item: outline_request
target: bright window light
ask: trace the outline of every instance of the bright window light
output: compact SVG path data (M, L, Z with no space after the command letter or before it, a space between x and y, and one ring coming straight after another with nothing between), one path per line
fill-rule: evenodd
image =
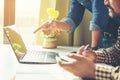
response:
M37 26L38 24L39 17L40 5L40 0L16 0L16 9L15 7L16 11L15 9L16 13L16 25L17 25L20 26L18 25L23 26L29 27L32 26Z
M35 28L38 27L39 23L38 24L39 20L40 2L42 0L16 0L16 3L15 12L16 10L15 15L15 24L18 28L19 26L19 29L22 34L24 40L26 44L36 44L36 37L34 33L33 35L33 30L37 29Z

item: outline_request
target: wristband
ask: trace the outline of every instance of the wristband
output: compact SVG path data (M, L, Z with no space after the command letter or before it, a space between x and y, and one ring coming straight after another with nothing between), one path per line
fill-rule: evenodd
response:
M92 50L97 50L99 48L97 47L92 47Z

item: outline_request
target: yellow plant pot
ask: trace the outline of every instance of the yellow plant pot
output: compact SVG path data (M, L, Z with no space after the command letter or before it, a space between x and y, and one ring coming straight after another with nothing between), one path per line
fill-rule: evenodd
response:
M57 48L57 38L44 38L44 40L42 46L43 48L54 49L52 48Z

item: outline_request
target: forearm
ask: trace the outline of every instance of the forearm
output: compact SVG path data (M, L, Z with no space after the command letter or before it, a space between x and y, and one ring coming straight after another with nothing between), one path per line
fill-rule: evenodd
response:
M91 47L95 47L98 46L99 41L101 33L100 31L92 31L92 40Z

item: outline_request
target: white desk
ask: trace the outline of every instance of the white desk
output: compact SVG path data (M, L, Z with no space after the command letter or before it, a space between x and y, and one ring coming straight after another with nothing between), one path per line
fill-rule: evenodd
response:
M56 64L40 64L42 65L38 64L36 65L26 64L22 64L18 63L18 62L13 52L11 47L9 46L11 45L6 45L0 44L0 72L2 71L2 73L0 73L0 79L1 80L13 80L13 77L16 76L15 79L16 80L74 80L72 79L77 80L82 80L80 79L75 79L77 78L73 75L67 72L61 68ZM65 55L65 53L77 50L79 48L77 47L67 47L59 46L58 48L54 49L46 49L44 50L56 51L60 53L60 55ZM38 49L36 48L43 49L39 46L32 46L32 49ZM29 47L31 47L30 45Z

